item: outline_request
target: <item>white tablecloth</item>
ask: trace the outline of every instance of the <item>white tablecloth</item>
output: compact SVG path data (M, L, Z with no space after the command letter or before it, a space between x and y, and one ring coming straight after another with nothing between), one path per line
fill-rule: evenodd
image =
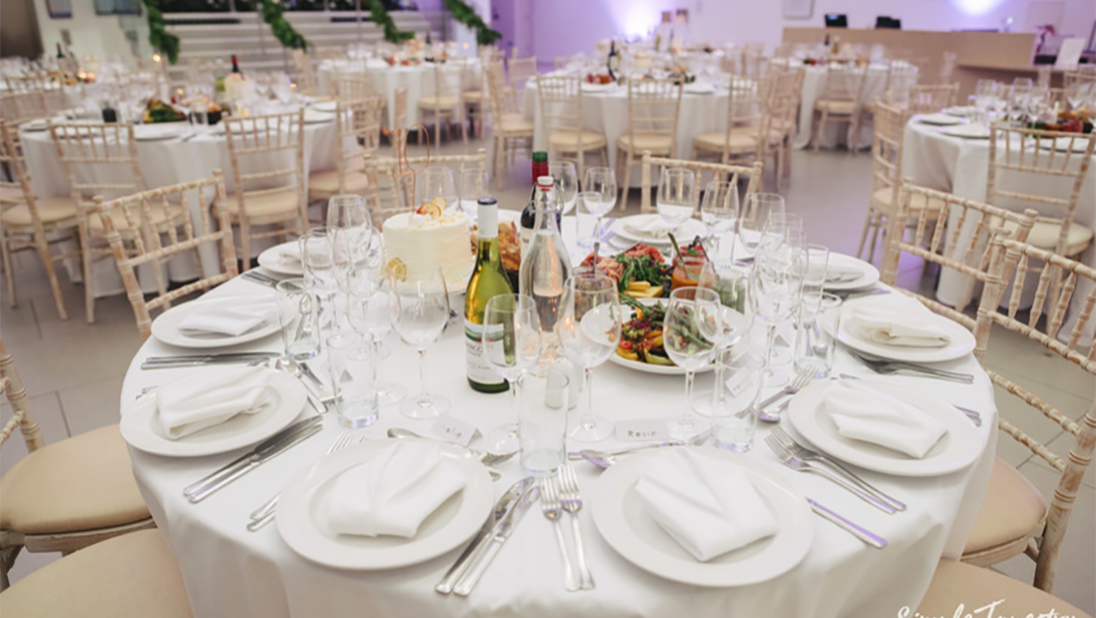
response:
M959 557L987 485L996 442L996 415L990 383L972 357L944 365L977 375L972 387L909 377L890 378L894 383L922 389L930 385L937 398L978 409L984 415L978 442L968 445L982 454L969 468L939 477L904 479L863 471L869 481L910 505L906 512L887 516L825 480L777 467L775 458L764 445L762 427L750 456L773 465L776 472L821 502L888 539L886 550L873 549L829 523L814 517L815 538L803 563L769 582L737 588L701 588L663 580L629 563L608 546L596 530L589 507L579 513L589 560L597 585L596 592L565 593L552 526L533 507L469 598L439 596L432 588L460 553L459 549L418 565L387 571L340 571L302 559L282 541L274 524L254 534L245 529L248 513L280 489L294 475L320 457L340 430L333 413L326 418L324 431L200 503L188 503L180 489L237 456L239 452L193 459L171 459L131 450L135 476L154 517L178 558L196 617L240 618L430 616L720 616L844 617L873 618L898 615L903 606L915 607L928 585L939 557ZM653 376L608 363L594 371L595 404L601 413L616 419L669 416L682 411L684 378ZM427 353L429 389L452 399L451 414L484 430L512 421L509 395L482 395L468 388L463 371L465 348L461 328L452 328ZM125 380L120 400L124 415L142 388L186 375L191 369L140 371L139 364L146 356L181 353L153 338L140 349ZM417 390L415 351L390 337L391 355L384 363L384 377ZM385 408L377 424L359 433L381 440L389 426L405 426L426 434L432 422L408 420L394 408ZM237 279L210 294L273 294L269 288ZM598 491L598 471L586 463L576 463L581 489L587 497ZM503 477L495 486L496 498L521 476L517 458L497 467ZM835 370L864 375L868 372L841 350ZM249 350L280 350L279 335L245 346ZM702 389L711 375L697 381Z
M816 100L825 94L826 68L822 66L806 66L800 108L797 133L793 143L793 148L802 149L808 147L813 136L812 124L813 112ZM880 65L869 65L863 90L862 102L866 103L885 95L887 68ZM848 144L848 136L851 126L847 123L827 123L822 135L821 147L829 149ZM870 119L866 118L862 121L857 143L858 148L871 147L872 125Z
M181 138L137 142L137 152L144 189L150 189L212 176L214 170L219 169L224 173L227 193L235 191L230 160L225 136L211 130L186 141ZM69 197L69 183L48 131L25 131L21 132L22 145L33 189L38 197ZM307 172L335 169L338 155L336 126L333 115L331 122L305 125L304 165ZM124 286L113 259L96 262L93 270L96 297L104 297L124 292ZM173 281L186 281L196 279L197 271L189 254L183 254L168 264L169 279ZM199 249L208 275L217 272L219 267L213 246L205 245ZM270 169L287 168L295 164L293 153L282 153L269 163ZM70 278L75 281L83 280L78 261L69 259L66 263ZM155 290L154 281L149 277L141 277L146 293ZM196 210L192 215L195 225L201 224ZM256 253L267 245L252 243ZM105 182L101 177L93 182Z
M402 87L408 88L407 115L408 126L420 122L418 102L421 97L435 94L434 64L429 63L413 66L389 66L384 60L374 58L366 60L329 60L322 63L318 70L317 80L321 93L331 95L330 81L337 72L345 72L349 73L367 71L372 78L375 91L386 100L388 117L387 126L395 128L394 114L395 92ZM465 78L464 89L469 90L474 89L483 91L480 59L473 58L468 60L468 72ZM442 70L448 72L461 70L455 63L445 63Z

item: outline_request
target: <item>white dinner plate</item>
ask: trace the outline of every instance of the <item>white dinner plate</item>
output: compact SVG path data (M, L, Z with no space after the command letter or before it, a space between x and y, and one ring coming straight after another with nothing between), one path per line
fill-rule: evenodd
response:
M49 126L48 120L43 118L40 118L31 120L20 125L19 129L23 131L34 132L38 132L47 130Z
M341 450L321 459L294 477L281 492L276 523L283 540L296 552L307 559L333 568L367 570L391 569L420 563L446 553L468 541L482 525L493 507L494 490L487 468L458 446L439 444L442 455L466 478L466 485L424 520L413 538L389 536L370 537L338 534L330 529L323 505L337 477L346 470L369 461L391 444L391 440L377 440Z
M609 228L619 237L632 242L632 244L642 242L649 245L662 247L663 246L669 247L671 243L668 236L658 236L631 231L625 227L629 224L634 225L642 225L645 221L654 220L662 220L659 214L648 214L646 215L636 215L617 219ZM695 219L690 219L679 227L675 236L680 244L687 244L696 236L702 236L707 232L702 222Z
M583 82L580 88L585 92L598 93L605 92L613 88L614 84L599 84Z
M946 114L963 117L969 116L977 112L977 108L974 106L953 106L943 110Z
M321 101L323 102L313 103L308 106L311 110L328 113L334 113L337 109L337 101Z
M121 434L128 444L144 452L174 457L195 457L217 454L249 446L269 437L284 428L297 419L307 402L307 394L301 381L286 373L270 369L269 387L273 394L274 403L253 414L240 414L223 423L207 428L175 440L168 439L159 423L154 391L142 396L123 417L120 423Z
M872 286L879 280L880 274L877 268L871 264L852 256L834 253L829 253L828 264L850 269L856 269L861 271L861 276L856 279L831 282L827 281L824 286L825 291L833 291L856 290Z
M291 241L267 249L260 253L257 259L259 265L278 274L289 275L299 277L303 276L303 266L300 260L285 257L282 253L284 248L299 248L298 241ZM295 253L299 254L299 250Z
M335 118L332 114L310 109L306 109L304 116L304 122L306 125L333 122Z
M851 439L840 435L835 424L829 415L819 409L826 391L834 382L830 380L819 380L802 389L790 402L787 413L794 428L802 437L826 453L843 461L866 469L899 476L920 477L941 475L965 468L980 456L982 439L975 425L961 412L945 402L925 394L921 391L872 380L872 385L921 410L943 423L947 430L944 436L920 459L869 442Z
M1044 150L1050 150L1053 144L1053 149L1058 152L1067 152L1071 150L1075 153L1083 153L1087 150L1088 144L1088 140L1083 138L1074 139L1062 137L1063 138L1057 138L1052 142L1049 140L1039 140L1040 148Z
M989 131L984 125L971 123L972 124L961 124L945 128L940 131L944 135L969 139L988 139L989 135Z
M173 139L182 136L189 126L187 122L171 122L167 123L157 123L134 125L134 138L138 141L149 141Z
M882 344L865 339L857 334L851 333L843 319L835 338L846 346L867 354L890 360L918 363L942 362L962 358L974 350L976 343L974 335L962 325L937 314L929 314L928 318L936 320L950 340L946 346L934 347L895 346ZM855 303L864 303L879 302L878 296L867 296L846 301L845 306ZM824 326L832 335L832 321L827 320ZM907 302L918 303L914 299L902 298Z
M631 369L650 374L680 376L686 375L687 370L677 365L669 366L652 364L626 359L617 355L614 349L614 353L608 359L615 364ZM668 306L669 298L647 298L645 299L637 299L642 305L652 306L656 303L661 302L664 306ZM697 370L697 373L704 373L712 370L716 367L714 363L710 363ZM634 315L632 312L629 316Z
M280 330L280 325L277 319L262 324L252 330L238 336L198 335L192 335L180 331L178 325L194 310L215 303L230 303L241 301L254 302L254 296L230 296L211 299L199 299L175 306L159 316L152 322L151 329L152 335L164 343L189 348L209 348L231 346L260 339ZM272 295L269 302L275 303Z
M792 569L805 557L813 541L815 522L803 495L771 465L757 459L708 447L695 447L695 453L734 464L745 473L778 521L779 529L775 535L704 562L699 562L651 518L634 488L647 462L666 456L669 451L653 450L624 458L601 474L594 491L589 493L595 524L606 541L615 551L638 567L665 579L699 586L714 587L742 586L770 580Z
M963 124L965 120L957 116L945 113L934 113L930 114L920 115L916 118L920 123L937 126L949 126Z
M694 94L710 94L714 92L714 87L711 83L705 82L694 82L683 86L684 92Z

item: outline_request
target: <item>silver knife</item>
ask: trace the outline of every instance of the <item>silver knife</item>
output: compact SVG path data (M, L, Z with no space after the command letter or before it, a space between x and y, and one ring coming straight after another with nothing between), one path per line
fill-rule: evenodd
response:
M887 544L886 540L841 516L827 508L808 498L807 502L815 513L834 524L852 534L867 544L878 549L883 549Z
M141 369L174 368L212 364L245 363L277 357L281 354L274 352L251 352L249 353L224 353L201 355L189 355L169 357L150 357L142 361Z
M320 427L321 417L315 416L297 422L282 430L257 445L250 451L233 461L196 482L189 485L183 489L184 495L188 497L207 486L217 482L230 475L248 463L250 459L261 456L261 454L306 431L313 426Z
M479 558L483 552L490 534L499 521L509 514L517 500L537 481L531 477L526 477L510 487L499 500L488 519L472 541L465 549L442 579L435 587L435 591L441 594L448 594L452 592L454 586L467 571L469 566Z
M495 526L489 536L482 554L478 559L460 579L454 588L454 593L459 596L464 597L470 594L507 539L511 536L527 510L539 499L540 491L539 485L535 485L526 490L522 497L511 509Z

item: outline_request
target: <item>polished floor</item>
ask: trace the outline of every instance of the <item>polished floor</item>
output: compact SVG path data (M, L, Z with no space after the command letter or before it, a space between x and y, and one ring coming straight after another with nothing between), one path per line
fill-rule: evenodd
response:
M121 295L97 301L97 324L87 325L83 317L82 289L62 280L71 319L59 321L43 271L35 257L24 253L15 258L18 307L11 308L6 297L0 304L0 333L14 357L48 441L54 441L118 421L120 388L130 360L141 343L128 301ZM815 153L795 152L792 185L784 190L789 211L803 215L811 242L823 244L838 252L849 253L856 251L870 187L870 160L867 155L851 156L844 151ZM1092 377L1069 363L1044 354L1040 347L1001 329L994 330L987 365L1042 396L1072 418L1080 419L1091 405L1096 387ZM1090 613L1096 614L1096 513L1096 475L1090 467L1079 495L1062 551L1054 593ZM1002 416L1064 456L1073 438L1017 399L998 389L998 405ZM1001 433L998 454L1017 467L1050 499L1057 477L1052 469L1022 446ZM528 161L520 156L512 168L495 181L497 198L503 208L520 209L528 197ZM911 288L930 289L932 282L921 278L920 263L904 262L899 284ZM21 554L12 575L13 582L58 556ZM1022 555L995 568L1030 583L1035 567ZM0 469L6 470L26 452L17 435L0 452ZM480 142L458 143L433 151L449 155L482 147ZM639 211L638 191L633 191L628 214ZM11 413L5 402L2 419Z

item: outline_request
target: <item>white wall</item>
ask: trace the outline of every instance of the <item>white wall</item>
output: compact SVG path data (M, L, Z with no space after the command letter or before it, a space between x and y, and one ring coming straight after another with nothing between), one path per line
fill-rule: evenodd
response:
M904 30L1000 29L1006 18L1013 17L1013 32L1030 31L1026 28L1029 5L1058 3L1062 5L1059 33L1087 38L1096 18L1096 0L814 0L814 15L808 20L785 20L782 15L782 0L533 0L535 21L534 49L538 58L545 59L592 50L597 40L620 34L633 36L644 33L657 24L662 10L688 7L690 14L690 39L694 42L722 43L727 42L764 41L768 50L779 43L785 26L822 26L824 13L844 13L848 15L849 26L855 28L873 27L877 15L887 15L901 19Z
M73 51L80 57L91 55L119 54L127 57L131 55L131 47L120 24L120 18L116 16L99 16L95 14L93 0L71 0L73 18L63 19L51 19L44 0L34 0L45 55L54 55L56 51L56 44L62 42L61 30L66 29L70 32Z

